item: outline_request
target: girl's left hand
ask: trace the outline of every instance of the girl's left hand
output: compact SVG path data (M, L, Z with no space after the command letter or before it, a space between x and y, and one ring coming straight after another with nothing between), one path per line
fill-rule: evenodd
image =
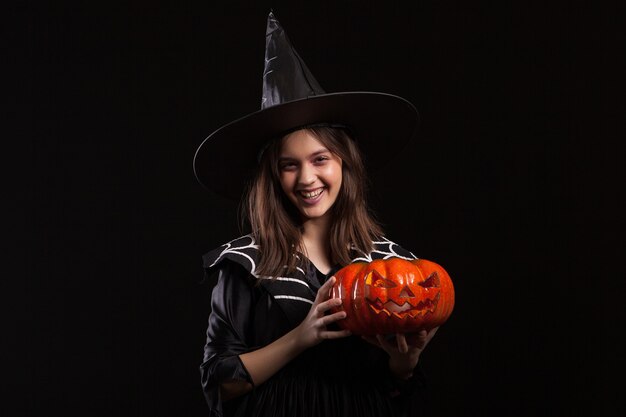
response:
M396 343L386 339L383 335L369 336L362 336L363 339L387 352L389 356L389 364L391 372L398 377L402 379L407 379L412 376L413 370L417 364L419 357L438 329L438 326L429 331L423 330L415 334L410 335L410 344L407 340L405 334L396 334Z

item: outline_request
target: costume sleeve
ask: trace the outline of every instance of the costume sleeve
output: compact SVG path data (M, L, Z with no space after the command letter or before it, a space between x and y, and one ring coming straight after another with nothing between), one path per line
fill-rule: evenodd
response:
M427 414L425 409L427 405L426 391L427 387L426 382L426 378L421 367L418 363L411 377L407 380L398 379L389 372L390 391L394 399L393 403L396 417L411 417L425 415Z
M211 299L211 311L208 322L206 342L204 349L204 358L200 368L202 388L212 416L219 417L223 415L222 403L219 386L222 382L236 380L246 381L252 384L252 379L238 356L251 350L249 344L250 339L251 315L254 300L253 289L248 280L248 273L238 265L229 261L223 261L209 278L217 279L217 283L213 289Z
M371 345L363 345L370 350L368 354L370 359L367 362L373 365L374 374L379 376L377 381L381 386L382 391L389 394L394 412L394 417L413 417L426 415L424 409L426 397L427 380L419 362L414 369L411 377L407 379L402 379L395 376L389 368L389 355L379 348Z

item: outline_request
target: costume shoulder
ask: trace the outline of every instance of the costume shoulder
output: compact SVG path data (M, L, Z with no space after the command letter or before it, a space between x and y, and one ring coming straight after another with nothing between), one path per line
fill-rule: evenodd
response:
M260 255L259 245L255 241L253 235L249 234L237 238L214 249L203 255L203 263L205 271L209 271L221 262L225 260L229 260L240 265L253 276L259 278L256 269ZM356 250L352 262L370 262L377 259L388 259L394 257L409 260L418 259L413 253L394 242L384 237L373 242L373 250L367 254Z
M384 237L371 243L373 243L373 250L368 254L361 252L359 254L357 250L357 256L352 259L352 262L370 262L377 259L399 258L407 260L411 260L418 259L413 253L390 240Z
M245 235L229 242L205 254L203 260L206 277L211 269L216 267L223 261L234 262L240 265L258 281L261 287L268 294L284 313L291 326L294 327L304 319L315 299L317 291L320 285L313 269L297 267L295 271L288 276L271 277L258 275L256 270L260 256L259 246L252 235Z
M251 274L256 277L256 268L259 257L259 248L251 234L249 234L237 238L214 249L204 254L202 258L204 267L207 272L224 260L230 260L242 266Z

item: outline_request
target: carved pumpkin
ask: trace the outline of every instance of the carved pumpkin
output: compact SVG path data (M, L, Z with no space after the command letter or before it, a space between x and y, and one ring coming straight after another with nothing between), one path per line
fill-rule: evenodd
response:
M346 311L347 317L337 322L341 328L350 330L353 334L365 335L401 333L412 333L424 329L429 330L442 324L449 318L454 306L454 290L452 282L446 271L436 263L422 259L409 261L397 258L392 258L385 260L375 260L371 262L357 262L344 267L335 274L336 281L331 291L331 296L342 299L342 304L333 311Z

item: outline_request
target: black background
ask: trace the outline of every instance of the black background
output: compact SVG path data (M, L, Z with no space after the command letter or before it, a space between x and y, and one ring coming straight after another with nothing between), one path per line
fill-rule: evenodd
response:
M11 415L118 416L207 416L198 379L210 289L202 283L201 254L238 235L236 204L206 192L194 179L191 162L197 145L216 128L259 108L266 16L272 7L295 46L326 91L371 90L399 94L415 104L421 115L419 138L389 169L373 178L373 204L390 237L419 256L442 264L452 276L458 297L455 311L421 358L431 382L431 416L624 415L624 232L624 102L620 84L624 59L624 34L617 24L623 7L579 2L433 1L395 2L356 1L152 2L17 3L4 12L3 40L9 47L4 59L5 139L5 280L4 392Z

